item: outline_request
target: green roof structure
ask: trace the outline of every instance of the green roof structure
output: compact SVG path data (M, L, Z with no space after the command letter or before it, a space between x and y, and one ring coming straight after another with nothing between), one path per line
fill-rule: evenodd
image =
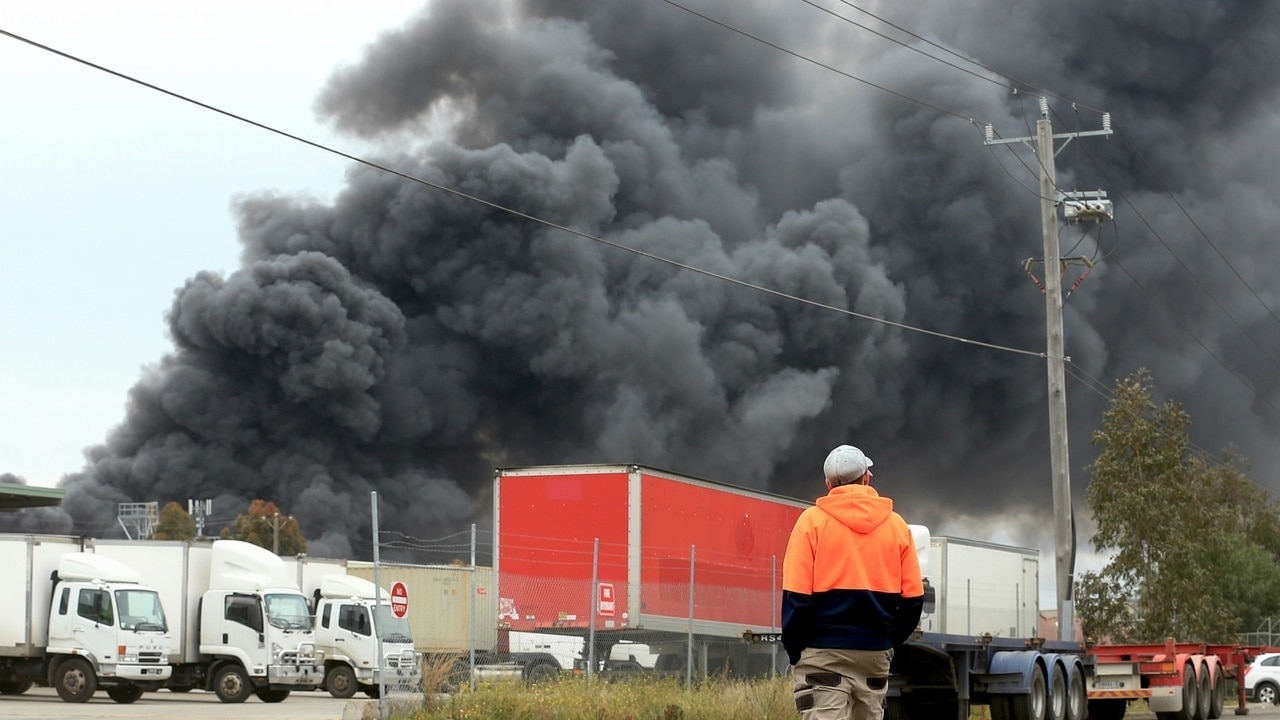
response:
M0 483L0 511L8 511L32 507L50 507L60 505L65 495L65 491L61 489L29 486L9 483Z

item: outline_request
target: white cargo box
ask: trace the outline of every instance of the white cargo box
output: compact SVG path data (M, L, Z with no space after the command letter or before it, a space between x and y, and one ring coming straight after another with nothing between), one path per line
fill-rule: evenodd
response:
M79 541L69 536L11 535L0 535L0 568L4 568L4 580L0 585L0 616L5 619L0 625L0 656L33 657L41 653L47 645L48 617L52 599L53 585L52 577L63 555L82 550Z
M946 537L932 537L922 570L936 592L935 611L922 617L920 625L924 632L973 636L988 634L999 637L1032 637L1038 632L1038 574L1039 552L1034 549Z

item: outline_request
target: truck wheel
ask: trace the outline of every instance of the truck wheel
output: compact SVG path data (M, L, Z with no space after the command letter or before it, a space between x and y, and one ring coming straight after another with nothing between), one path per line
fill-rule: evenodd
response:
M114 701L121 704L129 704L135 702L142 697L144 692L141 687L134 685L121 685L111 687L106 690L107 695Z
M1208 720L1211 716L1211 708L1213 699L1212 694L1213 690L1208 665L1200 665L1200 671L1197 692L1197 696L1198 702L1196 710L1196 716L1197 720Z
M282 690L275 690L268 688L261 688L254 691L259 700L265 703L278 703L282 702L289 697L291 691L286 689Z
M214 692L222 703L243 703L251 693L252 687L244 670L239 665L227 665L218 671L214 680Z
M1224 710L1226 692L1225 683L1225 678L1220 665L1212 686L1211 695L1210 711L1208 715L1209 720L1216 720L1222 717Z
M372 699L379 699L381 692L379 684L371 684L370 685L360 686L366 696Z
M67 702L80 703L87 702L97 689L97 678L92 668L87 661L79 658L71 658L62 663L54 672L54 684L59 697Z
M1068 681L1067 712L1067 720L1084 720L1088 717L1087 710L1087 692L1084 685L1083 670L1076 666Z
M528 683L533 684L548 682L554 682L559 680L559 669L548 663L537 663L527 668L525 672L525 676Z
M1182 702L1181 710L1174 711L1173 716L1174 720L1196 720L1198 705L1198 684L1193 665L1188 664L1183 667Z
M354 672L349 666L338 664L332 667L326 676L325 683L330 694L336 698L346 699L354 696L357 690L357 683Z
M1068 699L1065 669L1061 665L1055 664L1052 669L1052 678L1048 703L1049 715L1050 720L1066 720Z
M26 692L32 686L32 682L28 680L8 680L4 681L0 681L0 695L20 695Z
M1048 720L1048 692L1044 669L1041 665L1035 664L1032 669L1031 682L1027 694L1007 695L1012 720Z

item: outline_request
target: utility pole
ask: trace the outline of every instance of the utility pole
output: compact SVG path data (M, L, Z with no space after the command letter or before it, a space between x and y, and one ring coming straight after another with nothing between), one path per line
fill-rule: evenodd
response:
M275 512L270 520L264 517L261 519L271 524L273 529L273 553L278 554L279 536L279 532L282 526L286 525L293 520L293 516L289 516L282 521L279 512Z
M1065 356L1063 330L1063 300L1061 282L1063 262L1060 256L1057 206L1065 201L1072 210L1071 217L1079 221L1111 218L1111 205L1102 192L1086 194L1093 200L1083 200L1084 193L1062 193L1057 190L1054 141L1063 138L1062 148L1074 137L1111 134L1109 113L1103 116L1103 130L1053 135L1046 98L1040 98L1041 117L1037 122L1035 138L994 139L991 125L986 128L986 145L1035 142L1034 147L1040 168L1040 187L1045 276L1044 285L1047 344L1047 375L1053 508L1055 524L1055 565L1058 629L1058 640L1073 640L1075 623L1072 599L1075 551L1074 522L1071 500L1065 386Z

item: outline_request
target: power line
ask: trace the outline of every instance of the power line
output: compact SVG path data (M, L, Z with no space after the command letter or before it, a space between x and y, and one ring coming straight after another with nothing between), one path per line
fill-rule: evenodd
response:
M790 56L823 68L834 73L908 101L974 124L979 124L972 118L894 90L857 76L769 41L717 19L692 9L673 0L662 0L670 5L718 26Z
M37 48L204 109L346 159L535 223L617 249L728 283L776 297L907 331L999 351L1042 358L1046 353L995 344L917 327L857 312L793 295L667 258L615 242L493 202L440 183L433 182L248 118L106 67L0 28L0 35L4 35Z

